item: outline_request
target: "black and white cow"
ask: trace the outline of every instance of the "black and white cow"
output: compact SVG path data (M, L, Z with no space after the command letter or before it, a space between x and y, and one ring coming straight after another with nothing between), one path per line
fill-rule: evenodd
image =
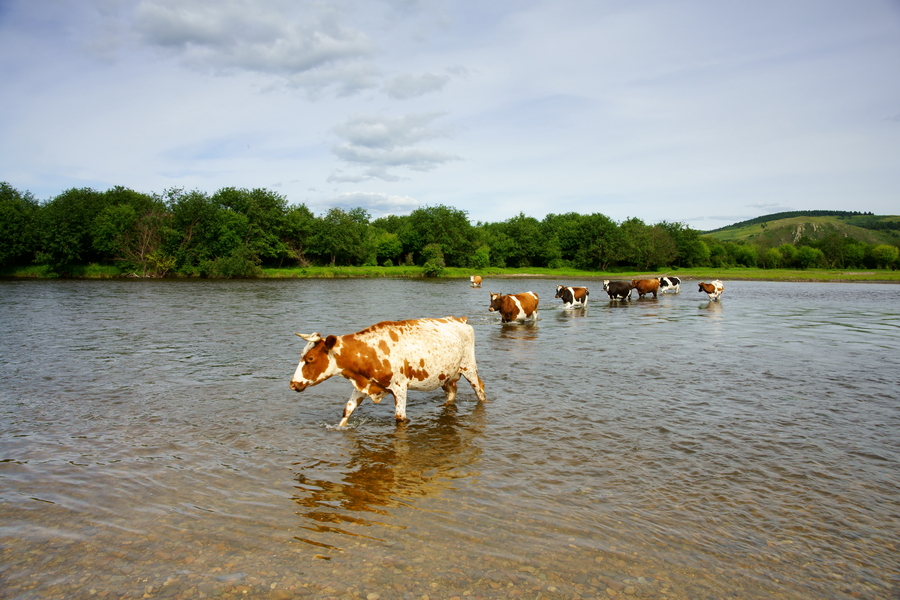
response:
M604 280L603 284L603 288L607 293L611 300L623 299L624 300L630 300L631 298L633 287L630 281L614 281Z
M584 287L566 287L558 284L557 292L555 297L563 300L563 309L580 308L585 307L588 299L589 293L588 288Z
M660 285L659 286L659 292L662 293L671 291L673 293L680 293L680 286L681 280L677 277L669 276L659 278Z

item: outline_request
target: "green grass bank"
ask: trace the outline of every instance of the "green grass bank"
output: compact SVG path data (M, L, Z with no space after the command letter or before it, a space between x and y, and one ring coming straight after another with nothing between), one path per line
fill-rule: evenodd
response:
M900 283L900 272L887 269L842 270L822 269L795 270L791 269L765 269L738 267L717 269L708 267L654 272L616 272L586 271L575 269L525 268L491 268L476 270L447 267L443 271L441 279L468 279L470 275L477 274L485 278L485 285L489 286L490 279L539 277L557 279L561 284L570 279L629 279L672 275L688 280L742 280L820 282L869 282ZM341 267L324 266L299 268L263 268L256 279L351 278L424 278L423 268L418 266L372 267ZM88 265L70 269L70 273L62 275L45 266L34 266L0 269L0 278L11 279L110 279L135 278L134 274L122 270L114 266Z

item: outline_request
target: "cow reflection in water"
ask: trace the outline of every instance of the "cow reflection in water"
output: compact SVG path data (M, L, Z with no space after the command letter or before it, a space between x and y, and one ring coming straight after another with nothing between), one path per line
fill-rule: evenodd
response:
M400 513L413 506L416 499L434 496L454 487L454 481L474 474L482 451L476 442L484 427L484 403L478 403L469 415L458 416L456 405L444 405L434 418L382 432L351 430L344 434L352 444L346 464L315 461L305 467L303 462L294 464L297 494L292 499L303 509L296 514L314 523L299 526L316 533L334 533L384 541L380 534L371 532L361 533L361 527L380 526L387 529L405 529L409 519ZM299 540L320 548L340 551L339 547L318 540L295 536ZM377 520L370 519L372 514L380 516Z
M700 304L699 309L706 312L707 315L718 318L721 317L722 307L722 303L718 301L712 300L705 303Z
M536 340L539 329L538 325L534 322L526 322L524 323L503 323L499 332L499 338L518 340Z

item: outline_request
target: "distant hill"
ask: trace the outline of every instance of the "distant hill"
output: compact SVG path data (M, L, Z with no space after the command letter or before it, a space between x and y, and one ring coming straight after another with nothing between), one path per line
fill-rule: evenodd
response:
M832 233L851 238L870 244L886 243L895 245L900 244L900 216L880 216L869 213L838 211L792 211L767 215L714 230L708 231L703 234L724 241L748 241L772 245L779 245L783 243L795 243L805 235L811 239L821 239Z

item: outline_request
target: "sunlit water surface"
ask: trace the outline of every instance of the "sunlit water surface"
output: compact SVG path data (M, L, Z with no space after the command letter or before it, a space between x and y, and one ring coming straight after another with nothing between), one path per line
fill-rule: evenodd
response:
M710 302L688 281L679 295L610 304L597 280L489 279L479 291L458 280L118 281L0 282L0 598L203 597L522 598L900 598L900 287L892 285L728 282L721 302ZM287 387L305 342L292 333L347 334L382 320L465 314L476 330L476 354L489 401L481 405L464 379L456 406L445 406L442 393L410 392L407 425L395 426L392 400L360 406L345 429L336 428L351 385L339 377L298 394ZM538 324L504 326L487 308L488 290L510 293L533 290L542 297ZM593 298L587 310L563 311L554 296L556 283L590 286Z

